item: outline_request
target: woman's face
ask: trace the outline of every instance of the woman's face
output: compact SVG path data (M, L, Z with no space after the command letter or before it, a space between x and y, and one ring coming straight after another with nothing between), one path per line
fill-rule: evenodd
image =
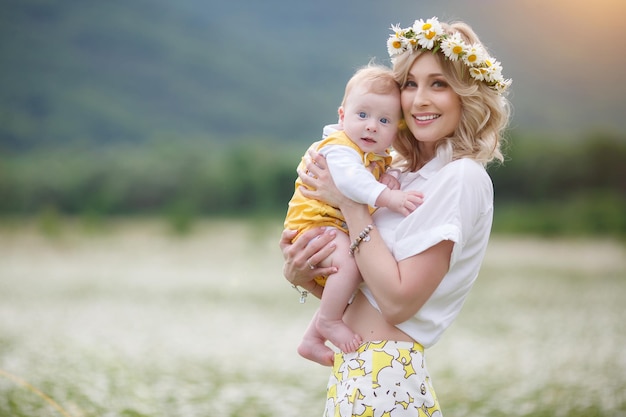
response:
M459 125L462 112L462 107L459 95L455 93L444 75L441 65L433 53L426 52L419 56L410 68L406 83L402 86L401 97L401 106L408 128L418 141L434 152L436 142L443 138L451 135Z

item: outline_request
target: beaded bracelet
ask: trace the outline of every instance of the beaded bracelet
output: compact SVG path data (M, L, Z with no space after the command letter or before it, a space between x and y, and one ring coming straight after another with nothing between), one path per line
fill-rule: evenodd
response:
M358 249L359 245L364 241L366 242L370 240L369 232L370 233L372 229L373 231L374 226L370 224L370 225L366 226L359 234L358 236L351 245L349 249L349 251L350 255L354 256L354 253L359 250Z

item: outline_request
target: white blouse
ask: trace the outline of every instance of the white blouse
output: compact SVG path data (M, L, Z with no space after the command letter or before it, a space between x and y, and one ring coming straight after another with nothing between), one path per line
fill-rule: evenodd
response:
M381 235L398 262L421 252L444 240L452 240L454 244L449 270L438 287L421 309L410 319L396 326L425 347L434 345L458 315L471 288L477 277L487 246L493 218L493 184L484 167L479 163L467 158L445 163L441 157L436 157L418 171L402 173L399 178L402 190L416 190L424 193L424 203L407 217L383 208L374 213L373 220ZM361 289L373 306L379 309L370 291L364 283Z

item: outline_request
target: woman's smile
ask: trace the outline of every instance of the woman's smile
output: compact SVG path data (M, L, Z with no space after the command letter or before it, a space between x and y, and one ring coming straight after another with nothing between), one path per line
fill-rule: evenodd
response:
M417 120L418 123L426 123L436 119L440 117L442 115L438 114L431 114L427 115L416 115L412 116Z

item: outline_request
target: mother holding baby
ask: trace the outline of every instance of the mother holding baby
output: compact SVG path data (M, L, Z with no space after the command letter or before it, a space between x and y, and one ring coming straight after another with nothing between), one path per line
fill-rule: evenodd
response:
M334 352L333 367L328 386L325 416L441 416L441 410L426 367L424 351L436 343L458 315L478 275L490 236L493 214L493 184L484 166L491 162L504 160L499 146L510 115L509 101L504 97L511 80L503 79L501 64L491 56L472 29L463 22L445 23L432 19L416 21L410 28L394 27L387 44L396 80L401 89L400 98L404 121L394 145L394 167L399 169L401 189L418 191L424 194L424 203L406 217L382 207L371 215L367 205L359 204L342 195L335 186L322 156L313 153L307 167L309 174L299 173L302 180L310 189L302 189L303 194L339 208L346 220L351 238L355 243L354 257L364 282L345 311L343 321L364 340L355 353ZM310 269L332 253L334 230L319 228L308 231L292 244L295 231L284 230L280 244L285 259L284 274L289 282L319 296L322 290L312 279L335 272L331 267ZM367 239L358 239L367 230Z

